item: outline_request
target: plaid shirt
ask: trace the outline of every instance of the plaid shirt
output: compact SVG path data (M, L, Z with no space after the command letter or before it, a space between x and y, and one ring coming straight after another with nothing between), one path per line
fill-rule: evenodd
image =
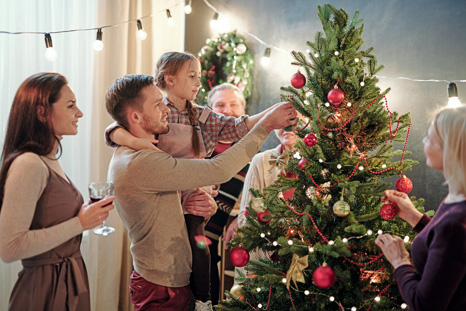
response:
M219 141L227 141L236 142L246 135L248 131L245 121L246 115L244 115L238 118L233 117L229 117L210 111L208 118L204 124L197 122L201 129L203 141L204 141L207 156L211 155ZM175 107L173 103L169 102L165 96L164 98L164 102L170 110L167 119L168 123L178 123L187 125L191 124L189 120L187 109L181 111ZM123 127L114 122L105 129L105 141L108 146L117 147L118 145L113 142L110 138L111 132L117 128ZM194 104L192 105L195 112L196 119L198 120L204 109L204 107Z
M197 122L201 129L203 139L208 157L213 152L219 140L220 141L228 141L235 142L239 140L248 133L248 130L245 122L246 114L238 118L233 117L229 117L210 111L209 115L204 124ZM175 107L173 103L169 102L165 96L164 101L170 111L167 119L169 123L178 123L188 125L190 124L187 108L181 111ZM196 118L198 121L205 107L193 104L193 108L195 112Z

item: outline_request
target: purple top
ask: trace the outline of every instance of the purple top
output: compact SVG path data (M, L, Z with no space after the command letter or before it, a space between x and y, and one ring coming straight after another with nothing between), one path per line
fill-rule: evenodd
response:
M429 223L429 217L424 216L414 230L418 229L422 230L412 243L411 254L413 265L405 265L398 267L395 271L395 275L402 297L412 310L420 311L427 310L440 311L444 310L455 311L466 311L466 201L453 203L442 203L439 207L436 214Z

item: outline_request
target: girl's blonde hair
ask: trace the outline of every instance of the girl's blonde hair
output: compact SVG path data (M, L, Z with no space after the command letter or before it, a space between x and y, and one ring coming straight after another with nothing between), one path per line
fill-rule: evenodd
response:
M156 86L165 91L167 85L165 79L165 75L176 75L185 63L189 61L199 61L193 54L186 52L168 52L161 55L157 62L155 72L155 80ZM200 153L200 149L199 138L196 128L198 127L198 122L193 108L193 104L189 101L186 101L186 107L191 125L193 126L192 141L192 145L195 156L198 157Z
M466 195L466 105L455 108L444 108L437 112L432 123L439 142L443 149L443 173L449 186L449 191L452 193Z

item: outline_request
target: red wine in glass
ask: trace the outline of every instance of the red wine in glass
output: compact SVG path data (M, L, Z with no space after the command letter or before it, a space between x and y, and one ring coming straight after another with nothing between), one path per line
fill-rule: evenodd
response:
M90 199L92 203L95 203L105 198L102 196L103 197L90 196Z
M113 183L109 182L93 182L89 184L89 196L92 203L95 203L109 196L114 195L114 187ZM106 236L113 233L115 230L114 228L105 225L105 221L103 221L102 225L98 227L93 230L95 234L100 235ZM103 207L113 203L111 202L101 207Z

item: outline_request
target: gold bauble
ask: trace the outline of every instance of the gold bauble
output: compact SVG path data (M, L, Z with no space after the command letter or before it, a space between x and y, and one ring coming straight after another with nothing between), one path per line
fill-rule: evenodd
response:
M244 297L245 298L242 291L242 286L237 284L235 286L234 284L230 290L230 293L237 299L244 301Z
M253 198L251 202L251 208L255 211L253 212L259 213L263 212L265 209L264 201L263 198Z
M344 217L348 215L350 212L350 206L346 201L340 200L333 205L333 210L336 215L340 217Z

